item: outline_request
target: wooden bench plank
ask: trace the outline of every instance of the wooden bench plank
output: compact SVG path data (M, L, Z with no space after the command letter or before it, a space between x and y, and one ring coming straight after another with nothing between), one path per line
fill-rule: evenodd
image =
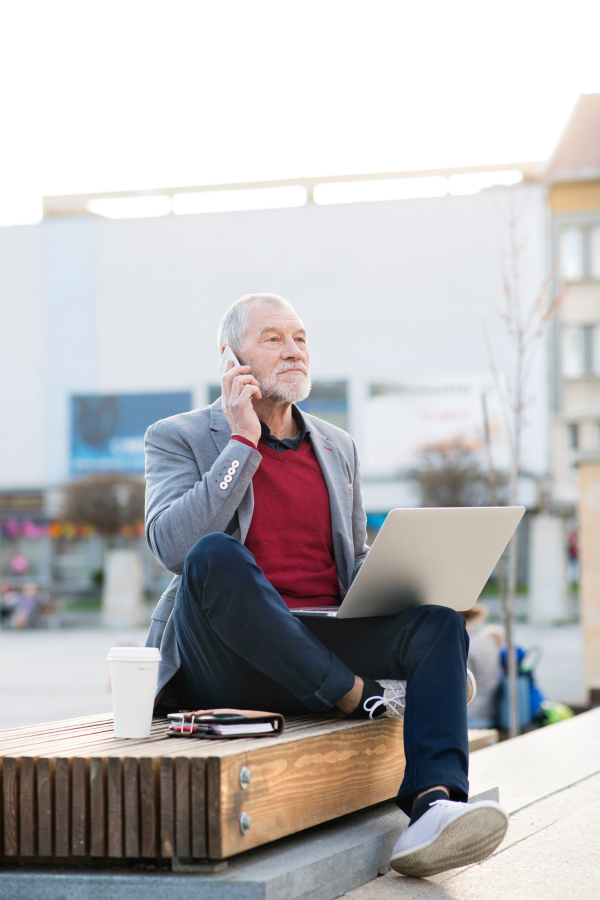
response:
M19 856L36 856L35 812L35 760L30 757L22 757L20 763L19 796Z
M208 748L225 747L230 745L231 741L193 741L177 738L165 738L169 723L163 719L158 719L153 722L151 738L141 740L129 740L113 738L112 720L102 723L95 722L84 728L65 729L56 735L44 733L45 725L38 726L38 735L30 735L24 740L11 741L10 752L4 753L0 746L0 755L20 756L24 755L39 756L73 756L114 755L122 756L163 755L180 756L203 755ZM271 738L260 738L261 744L267 741L281 742L302 729L313 732L322 727L329 728L333 720L337 727L351 727L354 723L341 718L332 720L329 716L311 716L289 720L284 735ZM256 739L248 739L242 742L253 747L256 743Z
M206 761L202 758L190 758L190 771L191 787L190 791L191 803L191 855L195 858L201 858L206 857L208 852L207 843L206 814Z
M107 830L106 773L106 764L101 757L92 757L89 761L90 799L90 855L94 857L104 857L107 852L106 834Z
M127 757L123 761L123 784L124 806L124 855L128 858L139 858L140 854L139 794L138 765L137 758Z
M19 828L18 815L19 771L20 759L5 757L3 767L3 816L4 852L5 856L17 856L19 852Z
M51 857L54 853L53 830L53 768L52 761L47 758L37 759L36 776L37 810L37 855L44 857Z
M119 757L112 757L108 759L107 772L108 828L107 853L109 857L122 858L124 854L123 837L123 791L122 762Z
M219 859L223 857L223 820L224 812L221 791L223 761L218 755L207 759L206 778L207 818L207 857Z
M88 782L87 760L76 756L71 762L72 783L71 798L71 854L76 857L87 855L88 849L87 842Z
M160 760L159 776L160 794L160 856L171 859L175 855L175 808L174 785L173 758L163 757Z
M185 757L178 757L174 759L175 767L175 856L186 858L191 857L190 812L190 760Z
M0 755L10 755L13 748L20 752L26 752L30 747L35 746L44 741L50 740L57 742L67 739L90 735L96 732L108 734L112 733L112 720L106 721L76 725L69 728L65 727L55 730L50 726L42 724L33 729L22 732L16 730L12 733L8 732L0 732Z
M140 799L140 820L141 840L140 855L145 858L153 858L158 856L158 843L157 839L158 821L157 813L158 803L158 766L153 758L143 757L139 761Z
M0 755L0 856L4 855L4 791L3 778L4 760Z
M54 806L55 818L54 822L55 844L55 857L68 857L70 853L70 763L69 758L56 758L55 763L54 794Z
M39 733L40 728L51 730L58 730L62 728L84 727L100 722L112 721L112 713L107 712L103 714L97 714L81 717L75 717L62 720L58 720L25 726L17 726L0 731L0 742L5 738L9 738L15 735L26 734L34 734Z

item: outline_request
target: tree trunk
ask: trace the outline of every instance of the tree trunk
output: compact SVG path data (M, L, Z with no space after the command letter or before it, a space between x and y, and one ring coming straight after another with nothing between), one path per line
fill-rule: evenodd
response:
M508 555L508 590L506 594L505 612L506 652L509 698L509 737L516 737L519 733L518 695L517 688L517 666L516 649L514 635L514 629L516 606L517 571L518 557L518 532L516 531L510 541Z
M518 527L510 540L508 554L508 582L505 625L506 631L506 651L509 697L509 738L516 737L519 733L518 686L518 671L514 633L516 614L516 601L518 562ZM511 506L517 506L519 497L519 480L521 464L521 434L523 421L522 416L522 400L523 346L519 341L517 354L516 391L514 414L513 460L511 479Z

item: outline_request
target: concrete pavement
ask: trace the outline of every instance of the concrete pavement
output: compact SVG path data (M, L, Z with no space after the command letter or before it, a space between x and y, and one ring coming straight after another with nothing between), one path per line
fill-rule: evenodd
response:
M530 805L512 816L507 837L492 857L478 864L424 879L407 878L392 872L344 895L349 900L405 900L422 896L430 900L540 900L597 900L600 894L600 775L595 775L575 785Z
M109 665L106 660L109 647L115 645L144 645L147 629L117 630L32 630L18 631L0 630L0 729L23 726L112 711L109 679Z
M500 787L500 800L510 813L510 826L505 840L491 857L478 864L424 879L407 878L392 872L344 895L349 900L400 900L419 897L429 900L581 900L597 900L600 894L600 714L600 709L478 752L470 758L471 789L474 794L492 782Z

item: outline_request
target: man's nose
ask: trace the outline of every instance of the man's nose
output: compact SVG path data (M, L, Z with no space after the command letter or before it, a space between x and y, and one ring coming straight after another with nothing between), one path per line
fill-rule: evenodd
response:
M297 343L292 338L288 338L285 342L283 347L281 353L282 358L287 359L293 358L294 359L301 359L302 355L301 349Z

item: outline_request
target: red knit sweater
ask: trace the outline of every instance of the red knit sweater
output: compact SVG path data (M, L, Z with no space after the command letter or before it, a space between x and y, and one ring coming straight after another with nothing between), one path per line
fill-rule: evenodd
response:
M254 498L254 512L245 543L268 579L290 608L305 606L328 606L338 604L340 599L334 556L329 495L322 472L309 439L305 439L297 450L277 451L261 443L258 447L262 460L252 479Z

